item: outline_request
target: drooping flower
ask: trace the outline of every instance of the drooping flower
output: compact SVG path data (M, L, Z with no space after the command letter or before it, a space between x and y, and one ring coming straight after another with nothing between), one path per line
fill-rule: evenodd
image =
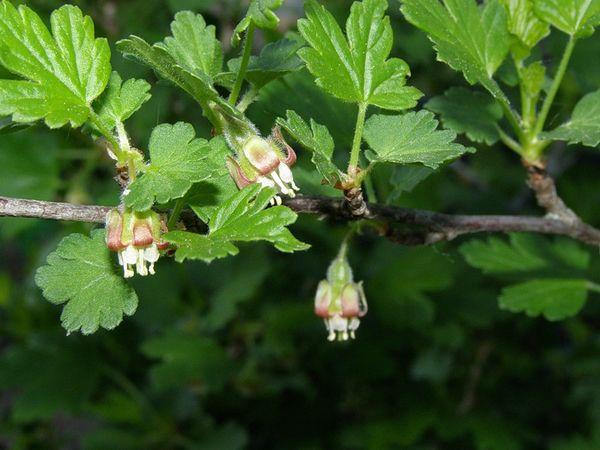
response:
M113 210L107 215L106 224L106 241L109 249L118 253L118 261L123 268L124 278L133 277L136 272L142 276L155 273L154 265L160 256L160 251L166 248L169 244L161 240L161 234L166 231L166 226L157 213L153 211L139 212L128 210L122 213L117 210Z
M271 135L266 138L262 137L254 125L246 119L242 120L221 116L223 125L223 132L229 146L234 152L234 156L228 156L226 163L229 171L238 188L242 189L250 184L257 183L265 187L274 188L279 193L293 198L299 189L294 180L291 168L296 162L296 153L285 141L278 126L274 128ZM271 204L281 204L281 197L277 195L272 199Z
M360 324L360 319L366 315L368 308L362 284L354 282L352 270L346 256L346 244L343 244L339 254L332 262L327 273L327 279L320 281L315 298L315 314L324 319L328 334L328 340L346 340L355 338L355 332Z

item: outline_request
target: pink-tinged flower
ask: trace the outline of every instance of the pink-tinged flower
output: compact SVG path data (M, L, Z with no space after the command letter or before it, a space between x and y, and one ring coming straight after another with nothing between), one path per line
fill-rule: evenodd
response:
M248 135L244 138L238 136L234 139L227 137L230 144L236 151L236 156L227 158L227 166L232 177L240 190L252 183L258 183L264 187L276 189L278 193L291 197L295 197L295 192L299 190L298 186L295 184L291 168L296 163L296 155L294 151L284 140L279 129L275 128L270 136L266 139L260 136L255 132ZM271 204L281 204L281 197L277 195L271 200Z
M160 256L160 251L169 245L161 239L161 234L166 232L166 226L158 214L152 211L142 212L135 212L128 210L122 213L117 210L113 210L107 215L106 224L106 242L109 249L118 253L118 260L123 269L125 278L133 277L136 272L142 276L155 273L154 265Z
M328 270L327 279L320 281L315 298L315 314L324 319L328 334L328 341L353 339L356 331L360 324L360 319L366 315L368 308L362 284L354 282L352 271L345 254L347 249L344 243L338 256L332 262Z

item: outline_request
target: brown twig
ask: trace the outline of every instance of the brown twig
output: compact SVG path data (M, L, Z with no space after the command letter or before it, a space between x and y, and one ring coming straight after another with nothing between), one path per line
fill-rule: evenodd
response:
M326 216L332 220L343 221L366 219L376 222L381 234L395 242L406 245L427 245L442 241L451 240L461 235L482 232L532 232L567 236L590 245L600 246L600 230L578 220L573 223L550 217L490 215L453 215L421 210L366 203L362 216L349 209L345 199L318 197L297 197L285 200L285 205L297 212ZM110 207L74 205L70 204L0 197L0 216L27 217L61 220L103 223ZM187 228L197 229L199 220L190 214L184 214L183 219Z
M548 217L559 219L566 222L575 223L581 221L577 215L570 209L558 195L554 179L548 173L544 164L535 165L524 162L528 176L528 186L532 189L535 194L538 205L546 211Z

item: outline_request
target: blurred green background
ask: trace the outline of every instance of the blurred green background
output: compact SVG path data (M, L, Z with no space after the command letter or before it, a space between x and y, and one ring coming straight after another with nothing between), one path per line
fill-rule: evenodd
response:
M141 301L137 313L111 332L101 330L92 336L66 335L59 322L60 309L46 302L33 282L33 273L65 234L89 231L86 225L24 219L0 219L0 449L408 449L509 450L518 449L595 450L600 448L600 304L596 294L577 317L556 323L501 311L496 299L506 280L483 276L465 263L457 248L466 238L432 247L405 248L368 234L356 238L349 253L357 280L364 280L370 311L353 342L328 344L323 323L312 314L313 295L344 235L345 226L303 216L292 229L299 238L314 245L310 251L294 255L280 254L267 245L244 245L239 256L210 264L159 261L156 277L133 280ZM106 205L117 204L118 192L110 163L85 134L68 128L52 133L40 126L0 137L0 195ZM451 212L474 213L540 213L524 182L525 174L517 157L500 146L484 148L433 174L411 191L389 196L392 204ZM153 43L168 34L173 13L186 8L202 13L225 42L247 6L243 2L203 0L72 1L93 17L99 34L112 42L134 33ZM356 111L321 94L308 74L301 71L269 85L248 113L264 132L289 108L329 126L339 150L349 147ZM137 147L144 149L153 126L183 120L194 124L200 136L210 132L198 108L185 94L160 81L149 71L113 52L113 66L125 77L143 77L153 83L152 100L128 123ZM550 154L550 168L567 203L591 224L600 224L600 158L597 152L558 145ZM427 38L402 20L396 0L389 8L396 37L394 53L411 65L413 83L425 93L425 101L465 81L436 59ZM559 124L582 94L600 88L600 34L580 42L549 125ZM300 0L287 0L280 10L280 34L258 34L257 47L292 30L303 9ZM305 193L321 193L307 163L302 154L296 174ZM542 44L544 62L555 64L565 42L555 33ZM45 17L64 2L36 0L25 2ZM375 180L378 193L393 193L393 177L383 169ZM351 2L336 0L324 2L341 19L345 19ZM592 266L600 274L600 256L593 250Z

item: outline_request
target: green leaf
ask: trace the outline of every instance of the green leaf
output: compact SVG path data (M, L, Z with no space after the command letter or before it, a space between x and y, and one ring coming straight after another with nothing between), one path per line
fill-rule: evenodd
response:
M165 240L178 246L175 257L179 263L186 259L199 259L209 262L215 259L237 254L239 250L232 242L238 241L252 241L265 240L274 244L277 249L284 252L293 252L307 249L309 246L297 240L286 227L296 221L298 215L285 206L277 206L265 209L274 194L271 189L262 189L257 185L251 185L234 195L215 210L209 221L209 235L203 235L180 231L169 232L164 236Z
M164 124L157 126L153 131L150 138L149 149L151 162L145 169L143 175L130 184L129 188L130 192L125 196L125 204L129 207L139 211L148 210L155 202L165 203L172 199L180 198L189 190L193 183L203 181L210 177L215 169L207 159L209 151L208 142L203 139L196 139L193 126L184 122L179 122L174 125Z
M585 96L579 101L574 110L571 120L560 126L553 131L542 133L543 139L562 140L574 144L580 143L586 146L593 147L597 147L600 143L600 90Z
M109 46L106 39L94 39L94 24L89 16L84 16L77 6L65 5L51 14L51 33L34 10L22 5L18 10L7 0L0 3L0 65L23 79L16 80L0 80L0 115L12 115L15 122L31 122L42 119L51 128L58 128L69 122L74 128L80 126L89 118L92 102L105 90L111 71Z
M332 161L332 156L334 149L334 141L326 127L317 123L311 118L310 121L310 126L294 111L289 110L286 112L287 120L280 118L277 119L277 124L283 128L301 145L306 149L312 152L312 161L319 172L328 183L333 186L343 178L343 174Z
M546 269L556 269L562 266L572 270L585 270L589 266L590 256L589 252L571 240L561 239L552 242L542 237L529 234L511 233L508 241L495 237L490 237L487 241L479 240L472 240L460 246L460 251L471 266L481 269L486 274L500 274L535 271Z
M567 34L574 36L585 36L590 35L594 32L594 27L600 23L600 0L534 0L535 6L535 12L540 18Z
M406 78L410 73L409 67L403 60L396 58L388 59L393 43L393 36L388 16L384 16L387 5L386 0L367 0L353 3L347 23L345 36L332 14L314 0L310 0L305 4L306 18L298 20L298 29L310 46L299 51L299 55L304 61L320 87L332 95L345 101L375 105L385 109L400 110L414 107L423 93L413 87L405 86Z
M499 299L500 307L513 312L524 312L528 315L535 317L542 315L547 319L552 321L561 320L573 316L579 312L587 300L587 281L578 279L539 279L526 282L508 287L504 289Z
M202 182L194 184L190 190L186 195L186 201L198 217L203 221L208 222L214 211L224 202L239 191L227 168L225 162L227 155L231 155L231 151L228 146L223 136L217 136L210 141L210 151L208 157L209 164L213 166L214 170L210 178Z
M414 165L394 166L392 174L390 178L390 183L393 187L392 191L388 194L387 201L389 202L393 202L399 199L404 192L410 192L420 183L430 176L434 171L433 169L420 165L416 164Z
M233 365L227 353L214 339L192 335L178 334L172 334L151 339L144 342L142 346L143 353L150 358L161 359L160 363L155 365L150 371L153 383L160 389L166 389L194 384L201 385L206 389L216 390L222 387L233 373Z
M426 32L435 45L439 60L462 72L470 84L481 83L497 99L506 99L493 77L505 58L509 49L510 41L507 26L507 13L497 0L488 1L484 7L480 8L475 0L446 0L443 4L438 0L404 0L401 9L408 21Z
M483 93L460 87L455 87L446 91L443 96L439 96L432 99L425 105L426 108L440 115L443 126L461 134L465 133L470 140L491 145L499 140L498 123L503 115L502 108L494 99Z
M223 53L220 41L215 36L215 27L211 25L207 26L201 14L195 14L190 11L183 11L175 14L175 20L171 23L172 36L166 38L162 45L182 67L192 73L203 73L212 78L221 71L223 63Z
M43 200L54 200L61 184L59 161L59 141L57 135L46 130L32 129L18 133L4 136L0 140L0 195L10 197ZM0 236L7 238L40 222L26 218L0 218ZM40 151L40 142L43 142L43 151Z
M231 42L233 47L237 47L241 40L241 36L247 29L251 23L255 26L264 30L272 30L276 29L279 23L279 19L274 11L282 5L283 0L251 0L250 3L249 8L245 16L234 30Z
M98 115L107 128L112 130L120 123L122 123L132 116L146 102L151 98L150 92L150 85L144 80L129 79L123 83L121 77L117 72L113 72L107 89L103 95L98 101L99 106L98 111Z
M151 68L161 77L169 81L184 90L202 106L205 114L209 114L208 102L213 102L219 105L223 111L237 118L243 119L242 115L226 101L222 99L212 85L212 81L209 76L201 72L191 72L184 68L186 61L178 61L169 53L164 44L159 43L152 46L142 39L136 36L131 36L127 39L122 40L117 43L117 49L127 56L132 57Z
M374 152L368 157L374 162L390 162L399 164L420 163L435 169L444 162L458 157L464 153L471 150L453 142L456 137L455 132L448 130L437 130L438 122L432 113L427 111L420 111L395 116L373 115L365 123L364 138Z
M303 61L298 57L297 52L304 45L296 40L286 39L282 39L268 44L261 51L259 57L251 56L246 73L246 79L253 85L255 89L260 89L268 83L289 73L300 70L304 65ZM235 58L228 62L229 71L218 75L218 82L227 87L232 87L241 63L241 58Z
M549 28L548 24L540 20L534 12L534 0L499 0L502 5L506 8L508 15L508 28L511 34L515 36L518 40L519 48L515 49L520 57L526 57L531 49L541 40L549 34Z
M80 234L73 234L66 237L60 242L56 250L48 256L46 265L38 269L35 276L36 284L41 288L46 299L55 304L66 303L61 316L62 325L69 333L79 330L84 334L94 333L98 328L112 329L121 323L124 315L132 315L136 310L138 301L137 296L131 287L127 285L122 277L115 273L112 255L106 246L104 230L94 230L89 238Z
M55 339L46 335L43 339L28 339L29 345L13 344L4 351L0 360L0 384L4 389L15 389L16 396L11 405L12 418L19 423L43 420L50 420L58 414L68 414L77 415L82 414L99 381L99 367L93 347L71 339Z

